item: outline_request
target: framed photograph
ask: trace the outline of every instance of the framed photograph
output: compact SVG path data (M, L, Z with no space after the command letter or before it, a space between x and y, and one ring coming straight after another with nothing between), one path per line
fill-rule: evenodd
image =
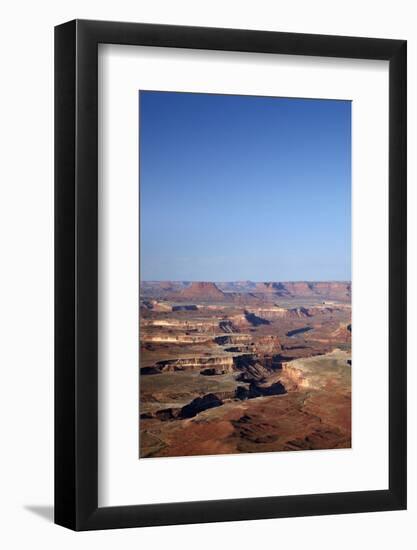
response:
M76 20L55 28L55 256L56 260L55 399L55 523L76 530L86 530L406 509L406 41L396 40Z

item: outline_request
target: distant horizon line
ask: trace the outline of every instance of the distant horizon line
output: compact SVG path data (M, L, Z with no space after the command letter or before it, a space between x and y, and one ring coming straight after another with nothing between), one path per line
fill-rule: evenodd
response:
M238 279L224 280L214 280L192 279L140 279L140 282L174 282L189 283L193 282L216 283L234 283L238 282L253 283L293 283L297 282L314 283L320 282L335 283L351 283L351 279L307 279L269 280Z

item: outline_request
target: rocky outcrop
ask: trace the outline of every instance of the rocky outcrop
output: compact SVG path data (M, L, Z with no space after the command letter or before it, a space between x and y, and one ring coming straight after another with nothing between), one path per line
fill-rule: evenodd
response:
M181 299L188 299L206 301L211 301L216 300L223 301L226 297L225 293L220 290L215 283L211 282L194 282L178 294Z
M183 333L173 334L165 333L161 332L160 334L141 334L141 343L159 343L182 344L192 344L203 343L211 341L212 337L208 335L204 334L196 334L188 335Z
M284 386L281 382L274 383L268 386L259 384L255 382L251 382L248 386L238 386L235 391L211 393L196 398L186 405L182 407L171 407L159 410L153 413L149 412L145 412L140 415L142 420L155 418L163 422L168 421L186 419L192 418L209 409L222 406L225 400L244 400L285 394L286 390Z
M351 298L351 283L331 282L317 282L313 283L310 283L313 287L315 294L325 297L339 298L342 299Z
M190 283L171 281L165 282L141 282L141 297L146 298L152 296L167 298L182 301L186 300L207 301L234 301L240 296L255 298L259 296L266 296L283 298L306 297L319 297L325 299L332 299L344 301L349 301L351 297L351 283L339 281L325 281L313 282L309 281L265 282L253 283L249 281L220 283L206 282L194 282Z
M207 356L196 356L162 360L149 367L142 367L141 374L157 374L163 372L170 372L199 370L202 374L206 376L236 372L240 374L239 379L247 382L255 380L261 380L281 366L282 358L281 354L265 355L261 355L250 353L239 353L233 356L231 355Z
M249 311L245 310L244 314L246 319L252 326L256 327L262 325L268 325L271 323L268 320L258 316L255 314Z
M305 375L301 369L295 367L289 363L283 363L282 367L285 377L290 381L291 385L290 389L293 390L306 389L311 387L310 380Z
M143 300L141 303L141 307L147 310L149 310L157 312L167 312L171 311L171 306L167 303L156 300Z
M156 297L164 299L168 297L171 293L175 292L179 292L185 287L187 283L178 281L141 281L140 286L140 294L141 298Z
M224 402L216 395L211 393L205 395L202 397L198 397L182 408L179 414L179 418L191 418L195 416L201 412L208 409L221 406Z
M214 319L190 319L188 320L172 318L167 319L163 318L164 319L141 319L141 328L154 327L162 327L168 329L175 329L187 331L191 331L193 330L203 332L218 327L218 320Z
M216 285L223 291L235 293L247 293L256 289L256 283L249 281L231 281L229 282L217 282Z
M225 372L232 372L234 369L234 364L233 357L225 356L199 357L191 357L187 358L171 359L160 361L155 364L154 368L162 372L189 370L199 370L203 368L209 368L211 367L218 368Z
M236 388L235 397L240 400L252 399L254 398L266 396L281 395L286 393L286 389L282 383L278 381L279 382L274 383L269 386L261 386L255 383L250 383L249 387L239 386Z
M271 293L276 294L278 290L278 288L281 283L267 282L259 282L261 283L256 283L256 285L254 289L253 288L253 292L258 293Z
M282 348L280 340L277 336L271 335L256 338L256 348L257 352L264 354L275 353L280 352Z
M305 297L303 298L314 297L319 297L327 299L335 299L345 301L350 300L351 294L351 282L318 282L298 281L296 282L275 282L257 283L253 292L257 295L262 294L284 298Z
M239 329L233 321L229 319L224 319L220 321L219 320L218 326L220 330L221 331L229 334L239 332Z
M261 381L272 372L264 366L260 361L258 356L254 354L241 354L243 355L238 355L233 358L235 369L240 373L237 378L237 380L245 382Z
M281 354L274 354L272 355L265 355L263 358L263 365L269 370L274 371L282 369L282 365L283 361L282 356Z
M305 318L312 317L316 312L317 314L317 308L296 307L298 308L292 308L288 310L287 311L287 317L292 319L297 318Z
M347 342L351 340L351 326L352 325L348 324L347 325L342 323L332 334L332 338L340 340L340 341Z
M235 345L246 344L251 341L251 336L247 334L229 334L231 335L219 336L215 337L214 340L218 345Z
M259 307L247 309L246 311L264 319L269 321L273 321L277 319L281 319L286 317L288 312L286 308L275 306L271 307Z
M244 320L248 321L247 315L252 315L265 321L273 321L281 319L291 320L294 319L305 319L320 315L328 315L337 312L345 311L351 307L346 304L325 303L307 307L298 307L286 308L277 306L269 307L252 307L245 310L245 320L238 316L233 317L236 325L244 325Z

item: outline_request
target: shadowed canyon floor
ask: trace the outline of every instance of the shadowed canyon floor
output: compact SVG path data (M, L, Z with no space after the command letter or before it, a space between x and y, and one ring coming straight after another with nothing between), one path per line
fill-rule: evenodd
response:
M206 283L142 282L140 311L140 457L155 457L344 448L351 447L351 328L350 283L332 282L255 283L249 282Z

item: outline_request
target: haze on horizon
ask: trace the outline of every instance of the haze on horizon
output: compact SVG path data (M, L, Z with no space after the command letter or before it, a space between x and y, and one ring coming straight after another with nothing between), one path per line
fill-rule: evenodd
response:
M140 267L142 281L266 282L313 281L351 281L351 101L274 98L164 92L140 92Z
M338 280L333 279L311 280L297 279L299 280L242 280L207 280L185 279L141 279L142 282L167 282L190 283L194 282L207 283L268 283L285 283L294 282L315 283L319 282L350 283L351 281L350 279Z

